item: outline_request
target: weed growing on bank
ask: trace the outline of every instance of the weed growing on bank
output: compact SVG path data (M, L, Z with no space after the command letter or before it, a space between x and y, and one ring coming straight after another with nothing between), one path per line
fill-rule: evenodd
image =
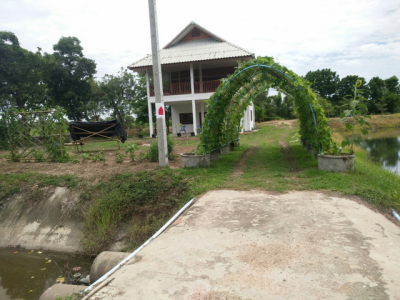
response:
M80 180L72 175L49 175L30 173L19 173L17 174L0 174L0 201L4 198L8 197L23 190L24 186L32 186L37 185L38 188L49 186L75 188L78 184Z
M132 248L142 243L164 223L181 205L182 201L187 200L187 195L188 184L184 177L178 173L166 168L153 171L144 171L133 174L124 174L113 176L109 181L100 183L94 186L87 186L82 190L80 204L86 228L82 244L85 252L89 254L96 254L106 249L111 242L116 242L119 238L128 239ZM118 230L124 227L130 228L128 236L118 236Z

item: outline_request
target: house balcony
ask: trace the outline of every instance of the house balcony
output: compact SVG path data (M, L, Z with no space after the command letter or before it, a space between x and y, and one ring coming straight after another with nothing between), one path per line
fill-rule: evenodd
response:
M191 82L185 82L183 83L163 84L163 95L166 96L173 95L177 95L192 94L191 87ZM211 93L216 91L217 87L221 84L221 80L211 80L213 81L194 82L194 94L205 93ZM155 97L154 90L154 86L150 86L150 97Z

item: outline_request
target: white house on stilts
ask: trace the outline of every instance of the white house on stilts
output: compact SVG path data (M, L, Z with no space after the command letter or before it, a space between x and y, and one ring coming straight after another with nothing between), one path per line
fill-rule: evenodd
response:
M165 105L171 105L172 130L174 134L180 132L183 126L188 134L192 132L197 133L201 126L207 111L207 101L221 83L221 79L234 72L236 67L240 66L242 62L254 59L254 54L219 37L192 21L166 46L160 50L160 54L163 84L163 92ZM139 73L146 74L147 88L147 96L149 115L150 133L153 133L152 107L151 103L155 103L154 90L152 83L152 57L149 55L127 67ZM244 131L249 131L254 128L255 120L254 104L248 106L242 121Z

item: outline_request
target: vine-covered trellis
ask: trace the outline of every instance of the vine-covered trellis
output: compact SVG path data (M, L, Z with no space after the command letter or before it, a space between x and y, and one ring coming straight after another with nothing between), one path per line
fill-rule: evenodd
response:
M15 109L11 109L6 116L8 147L10 151L10 157L13 162L46 161L65 161L69 158L65 150L63 133L67 130L67 126L64 120L64 112L62 109L52 110L43 109L42 111L20 111Z
M204 119L199 148L206 153L210 153L212 151L237 140L241 127L241 120L243 117L246 109L252 102L255 97L269 88L273 88L288 96L294 102L300 122L300 128L299 132L302 140L308 147L316 148L318 150L330 148L332 142L330 128L322 108L318 102L316 96L310 87L307 81L290 70L274 61L272 57L259 57L245 63L230 76L224 79L222 83L208 101L208 107L207 114Z

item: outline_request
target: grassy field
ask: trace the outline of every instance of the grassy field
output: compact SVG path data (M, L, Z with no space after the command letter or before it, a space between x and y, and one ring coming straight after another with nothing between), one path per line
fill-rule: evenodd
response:
M314 190L337 193L341 195L357 196L385 213L391 208L400 209L400 177L386 170L370 161L366 152L357 148L354 172L340 173L331 173L318 170L317 160L301 147L297 135L298 127L295 122L267 122L262 124L259 131L249 134L240 135L240 146L226 156L222 156L220 161L212 161L211 168L189 169L173 168L145 170L134 173L125 172L91 183L72 175L51 176L31 174L10 174L0 176L0 199L22 190L21 187L31 184L48 185L62 185L79 190L81 194L76 213L81 215L86 225L85 237L82 242L87 253L95 254L105 249L119 237L128 241L127 251L134 249L145 241L181 207L190 199L208 191L219 189L233 189L242 190L259 189L282 193L294 190ZM178 147L195 147L198 142L197 138L175 139ZM87 151L97 151L116 146L108 143L96 143L91 149L88 145ZM341 139L340 133L335 133L334 138ZM143 139L139 142L152 141ZM127 144L136 141L131 139Z
M372 115L370 120L368 120L372 127L372 129L391 128L400 128L400 114L392 114L390 115ZM345 130L343 124L339 122L339 118L330 118L329 121L329 125L332 129L334 131L340 130L343 131ZM366 130L367 129L369 128L365 126ZM358 126L355 127L358 128Z

